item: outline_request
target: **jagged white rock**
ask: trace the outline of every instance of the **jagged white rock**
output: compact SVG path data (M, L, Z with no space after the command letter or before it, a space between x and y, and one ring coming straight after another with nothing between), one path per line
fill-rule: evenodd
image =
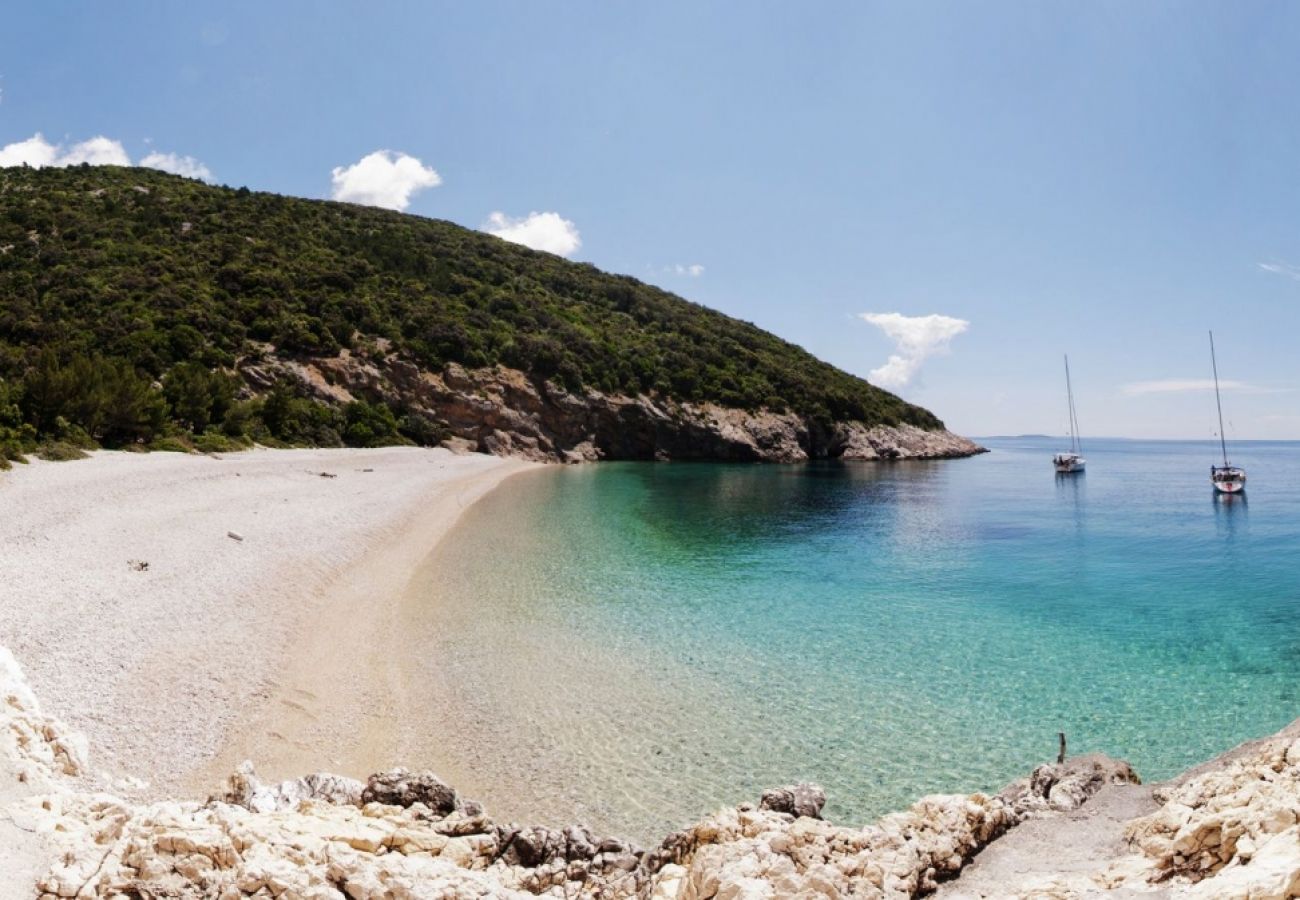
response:
M80 776L85 771L87 752L85 738L72 731L57 719L43 714L39 703L29 687L17 661L7 648L0 648L0 760L7 762L14 778L23 784L46 785L58 783L65 776Z

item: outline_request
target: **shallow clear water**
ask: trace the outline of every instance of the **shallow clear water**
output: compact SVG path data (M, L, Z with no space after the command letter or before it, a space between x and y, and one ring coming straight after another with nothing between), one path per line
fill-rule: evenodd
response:
M582 820L646 838L777 784L812 778L827 787L832 819L859 823L931 792L995 789L1056 754L1056 732L1067 732L1071 753L1098 750L1129 759L1147 780L1168 776L1240 741L1278 729L1300 713L1300 443L1239 444L1233 460L1250 470L1249 497L1216 499L1207 478L1216 447L1198 443L1092 441L1086 475L1055 477L1050 466L1053 441L990 438L991 454L961 461L754 466L713 464L607 464L527 473L473 507L430 562L427 617L430 680L456 700L475 727L447 739L446 751L471 753L482 798L511 814Z

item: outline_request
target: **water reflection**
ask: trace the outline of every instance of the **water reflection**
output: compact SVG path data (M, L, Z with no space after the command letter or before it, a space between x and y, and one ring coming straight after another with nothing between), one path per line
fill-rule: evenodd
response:
M797 534L852 529L888 530L897 526L899 519L920 513L923 520L930 519L923 511L937 505L947 473L941 463L903 462L886 465L834 461L785 466L620 463L624 472L634 475L637 496L629 498L643 524L665 542L699 544L751 546L756 543L780 543Z
M1216 522L1219 532L1230 538L1235 538L1239 530L1244 530L1247 524L1248 512L1248 502L1245 494L1225 494L1215 491L1212 498Z
M1082 473L1063 473L1057 472L1055 483L1057 499L1068 506L1065 514L1070 516L1076 532L1079 537L1083 536L1085 531L1086 499L1085 487L1086 483Z
M1063 473L1057 472L1055 478L1057 496L1071 499L1076 502L1080 499L1084 482L1084 473Z

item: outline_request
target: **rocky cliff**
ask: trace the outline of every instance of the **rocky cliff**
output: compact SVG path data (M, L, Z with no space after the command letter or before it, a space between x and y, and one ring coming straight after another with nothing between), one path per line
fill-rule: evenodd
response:
M293 380L318 400L338 404L361 398L399 404L435 424L451 447L540 461L575 462L602 460L709 460L775 462L800 462L815 459L859 460L964 457L984 452L977 444L942 429L929 430L908 424L866 426L854 421L819 423L792 412L749 411L710 404L691 404L657 396L605 394L591 389L571 393L550 380L538 383L523 372L499 366L471 370L452 363L436 374L394 357L375 359L343 351L333 357L292 360L272 355L239 363L240 375L254 389L263 389L285 380Z
M863 828L837 826L820 819L824 794L811 784L767 791L759 802L717 812L647 851L578 826L552 829L500 823L431 774L398 770L374 775L366 783L320 774L276 785L261 785L248 766L232 776L225 790L205 802L161 802L138 806L94 789L85 779L85 751L60 723L43 715L8 654L0 650L0 801L0 842L40 835L45 843L24 845L27 859L0 858L13 871L44 871L32 889L10 884L14 897L317 898L321 900L379 900L383 898L650 898L654 900L748 900L752 898L912 898L940 889L949 897L1079 898L1103 895L1224 898L1289 898L1300 893L1300 723L1153 791L1154 812L1114 824L1123 839L1087 848L1087 866L1063 857L1012 858L1010 870L985 891L963 873L1034 826L1059 830L1096 817L1089 810L1110 792L1136 789L1137 777L1126 764L1096 756L1041 767L997 795L936 795Z

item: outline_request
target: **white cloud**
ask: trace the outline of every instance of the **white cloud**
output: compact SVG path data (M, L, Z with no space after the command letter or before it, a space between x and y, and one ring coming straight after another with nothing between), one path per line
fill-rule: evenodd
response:
M672 273L680 276L699 277L705 273L705 266L697 263L695 264L676 264L668 270Z
M37 168L46 167L61 167L82 164L131 166L132 162L121 142L101 135L66 146L49 142L40 132L26 140L12 143L0 148L0 167L27 165ZM154 151L143 158L139 165L192 177L210 179L212 174L203 163L192 157Z
M413 195L427 188L437 187L443 180L433 168L425 166L419 159L407 154L386 150L379 150L369 154L351 166L333 168L332 173L332 197L336 200L386 208L401 211L407 208Z
M150 153L140 160L139 166L157 169L165 172L208 181L212 180L212 173L202 162L191 156L183 156L173 153L163 153L155 151Z
M491 212L482 230L505 240L561 256L570 256L581 247L581 237L575 224L554 212L530 212L528 216L520 218L511 217L502 212Z
M869 372L869 379L882 386L895 389L905 387L916 378L924 361L934 355L946 354L953 338L967 330L970 323L965 320L938 314L923 316L906 316L899 313L861 313L860 318L878 327L896 343L896 353L891 355L885 364Z
M80 164L129 166L131 161L121 142L100 135L79 143L74 144L65 151L61 151L55 165L67 166Z
M38 132L33 137L23 141L9 144L0 149L0 167L20 166L25 164L38 168L53 165L58 153L58 148L45 140L42 134Z
M1295 266L1284 262L1272 262L1266 263L1262 262L1257 264L1260 269L1267 272L1280 275L1289 278L1293 280L1300 281L1300 267Z
M1126 384L1121 389L1126 395L1139 395L1157 393L1178 393L1212 391L1215 383L1212 379L1163 379ZM1221 390L1257 393L1271 392L1240 381L1224 380L1219 383Z
M129 156L119 141L99 136L66 147L48 142L40 132L26 140L9 144L0 149L0 167L27 165L37 168L76 165L84 162L94 165L130 165Z

